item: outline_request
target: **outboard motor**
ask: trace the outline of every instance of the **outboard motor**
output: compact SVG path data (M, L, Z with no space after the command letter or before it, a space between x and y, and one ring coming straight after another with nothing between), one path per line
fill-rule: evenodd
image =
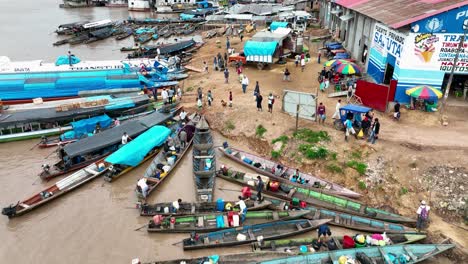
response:
M49 174L50 168L51 167L47 164L43 164L42 166L42 170L44 171L41 171L45 174Z
M6 207L2 209L2 214L9 217L10 218L16 215L16 210L17 206L19 203L19 201L17 205L14 205L12 204L8 207Z

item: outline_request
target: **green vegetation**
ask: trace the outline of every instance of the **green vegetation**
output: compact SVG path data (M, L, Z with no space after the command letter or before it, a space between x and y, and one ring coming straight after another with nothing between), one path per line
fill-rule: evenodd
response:
M411 162L409 165L409 167L415 169L413 168L417 168L417 163L415 162Z
M228 133L229 132L235 129L235 126L233 122L231 121L233 120L227 120L225 123L225 129Z
M326 131L320 131L316 132L306 128L303 128L293 133L294 138L305 141L309 143L317 143L321 141L330 141L330 137Z
M343 171L341 167L333 163L331 164L329 164L326 166L327 170L331 171L329 172L338 173L343 173Z
M299 145L299 150L306 158L311 159L325 159L328 155L329 154L327 149L323 147L319 147L308 144L303 144Z
M351 158L359 160L362 159L362 152L360 150L356 150L351 153Z
M260 137L264 137L262 136L266 133L267 129L263 127L264 126L260 124L260 126L259 124L256 128L256 136Z
M278 159L281 155L281 151L276 151L272 150L271 153L271 157L274 159Z
M330 152L330 156L332 160L336 161L337 159L337 153L336 152L332 152L331 154Z
M285 135L283 135L279 137L272 140L272 144L275 144L277 142L282 142L284 146L284 144L285 144L289 141L289 137Z
M363 190L367 189L367 186L365 182L363 181L359 181L358 186L360 190Z
M400 191L399 192L400 196L404 195L408 193L408 189L405 187L401 187Z
M364 175L367 169L367 164L355 161L356 160L352 160L348 162L347 161L346 165L351 168L354 168L360 175Z
M188 88L187 86L186 92L190 92L194 90L194 87L193 86L189 86Z

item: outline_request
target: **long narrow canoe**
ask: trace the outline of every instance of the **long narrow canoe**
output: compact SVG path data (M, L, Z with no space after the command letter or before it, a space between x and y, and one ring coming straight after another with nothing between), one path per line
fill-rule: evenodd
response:
M65 194L104 174L107 169L98 169L104 167L103 160L100 160L82 169L59 181L53 185L41 191L26 199L19 202L15 205L11 205L2 209L2 214L8 216L9 218L22 215Z
M326 220L295 220L275 222L238 227L199 235L198 237L194 239L188 238L183 240L183 246L184 250L189 250L207 248L232 246L250 243L256 241L260 236L264 240L272 240L301 234L316 229L317 227L330 221L330 219ZM245 239L238 239L241 235Z
M328 223L331 225L338 226L346 228L365 232L376 233L399 234L414 234L418 233L415 229L401 224L382 221L363 217L327 209L320 208L308 205L306 208L300 208L296 206L292 206L291 202L270 197L263 198L273 204L268 209L275 210L279 210L279 211L291 209L296 210L306 210L311 212L302 217L310 220L329 219L333 219Z
M215 177L216 167L216 154L213 145L213 140L209 126L204 117L201 117L200 121L197 123L194 137L193 156L193 172L195 184L195 188L197 201L205 202L209 202L213 200L213 195L216 176Z
M259 261L271 260L271 259L288 257L294 255L290 253L272 252L256 252L254 253L243 253L239 254L219 255L214 255L207 257L203 257L187 259L179 259L163 261L148 262L144 264L179 264L183 263L188 264L194 264L209 263L210 260L216 261L215 260L219 261L213 263L226 264L243 264L256 263Z
M154 222L150 219L147 230L149 232L170 233L199 232L209 232L232 228L228 221L228 212L219 212L217 213L174 217L175 223L173 228L170 227L169 218L166 218L160 226L155 226ZM308 213L308 211L285 211L281 212L273 211L254 211L250 212L248 211L246 215L246 221L242 225L248 225L253 220L258 220L264 222L281 221L297 219ZM219 224L217 219L221 219Z
M190 147L193 141L193 133L195 129L195 125L197 120L192 120L180 130L184 130L187 134L187 141L186 145L177 152L172 154L175 158L174 162L171 166L168 162L167 157L168 153L162 150L153 160L150 165L145 172L144 177L149 188L148 189L145 198L139 189L135 188L136 194L139 200L144 200L167 178L168 178L182 159ZM169 168L165 173L160 169L158 167L159 163L164 166L168 166ZM178 137L178 131L174 131L172 135L173 138ZM160 178L155 177L156 173L160 171Z
M192 203L186 202L179 203L180 208L177 211L177 213L165 213L165 207L170 208L173 203L158 203L150 205L146 204L142 204L140 207L140 216L153 216L157 214L162 215L190 215L220 212L217 209L217 202L196 202ZM252 200L245 200L246 205L249 211L254 211L263 210L268 208L273 204L268 201L264 201L260 202ZM236 201L226 201L225 204L235 205ZM235 211L239 209L234 208Z
M275 240L265 241L262 243L254 242L252 245L254 252L263 251L291 252L297 254L301 253L300 248L301 246L312 247L314 240L317 240L317 238L305 238L301 239L291 239ZM387 234L388 239L390 240L386 245L392 245L411 244L426 238L426 235L414 234ZM330 239L334 241L337 248L336 250L343 250L343 237L332 237L328 239ZM322 246L320 250L325 251L330 251L326 246Z
M288 264L327 263L338 264L338 258L342 256L349 256L356 260L357 253L364 253L365 255L378 263L384 263L388 264L395 263L390 260L390 253L398 258L398 257L403 254L409 257L407 264L419 263L443 252L455 247L455 244L415 244L411 245L396 245L380 247L375 247L359 248L340 250L329 252L317 253L265 261L260 261L256 263L269 264Z
M135 139L131 141L109 156L105 160L106 166L108 170L104 175L104 180L111 182L139 166L159 153L161 146L167 139L171 132L171 130L176 128L177 123L171 126L171 129L163 126L156 125L144 132Z
M267 194L285 200L290 200L297 199L301 201L304 201L311 205L334 210L340 211L351 214L367 217L384 221L407 223L414 223L416 220L379 209L370 207L363 203L346 198L322 193L314 190L298 187L285 183L281 183L279 188L276 192L268 190L263 191ZM256 179L256 175L232 170L229 169L226 176L221 170L217 172L217 176L232 182L245 186L251 186L252 182L252 179ZM264 176L265 187L268 186L269 177Z
M265 175L280 182L285 182L295 186L301 186L307 188L312 188L316 186L330 194L343 196L353 198L360 198L362 195L337 184L310 174L300 172L300 177L304 179L307 183L303 184L297 184L290 181L289 178L293 175L296 170L281 164L272 161L265 158L254 155L241 150L230 147L227 148L219 147L219 149L226 157L263 175ZM279 165L283 168L281 171L277 170ZM275 175L274 171L278 172Z

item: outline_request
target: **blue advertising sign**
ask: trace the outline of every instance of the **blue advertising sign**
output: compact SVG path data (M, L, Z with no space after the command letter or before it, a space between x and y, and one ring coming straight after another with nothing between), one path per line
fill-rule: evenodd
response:
M458 33L463 34L463 25L468 23L468 7L467 5L436 15L430 17L413 23L411 24L411 28L412 32L419 33Z

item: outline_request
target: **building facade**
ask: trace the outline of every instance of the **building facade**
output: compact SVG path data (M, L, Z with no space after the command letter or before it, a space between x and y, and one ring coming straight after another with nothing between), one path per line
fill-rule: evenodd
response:
M350 5L351 0L339 1L330 1L322 0L320 10L320 17L323 25L331 30L334 34L335 38L340 39L347 50L357 61L363 63L368 75L377 83L389 84L391 80L396 81L396 89L395 100L402 102L409 102L410 98L405 94L406 89L419 85L429 85L444 90L447 82L459 44L464 35L463 23L468 23L468 6L456 3L451 6L444 7L443 12L436 10L429 10L435 15L427 15L419 20L419 16L414 16L400 22L390 23L385 23L385 18L380 19L374 14L364 14L359 11L359 6ZM455 68L455 77L452 89L463 89L463 84L468 81L468 43L465 42L459 53L459 60ZM341 7L340 2L347 3Z

